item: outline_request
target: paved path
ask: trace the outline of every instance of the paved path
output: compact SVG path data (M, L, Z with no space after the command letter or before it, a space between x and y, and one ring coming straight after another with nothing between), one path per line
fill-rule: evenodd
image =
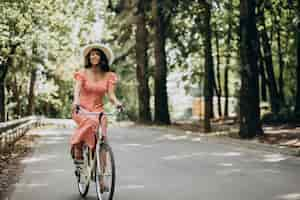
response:
M194 136L181 135L172 131L153 129L142 127L110 127L109 132L110 142L114 150L117 168L117 180L115 200L200 200L265 200L278 199L293 200L300 199L300 159L293 157L289 157L278 154L274 154L257 150L255 151L226 144L220 144L213 140ZM49 200L72 200L81 199L78 194L73 173L73 167L69 152L68 142L72 128L48 128L34 132L42 135L33 154L24 160L25 169L9 198L13 200L34 200L38 199ZM86 200L96 200L94 184L93 183Z

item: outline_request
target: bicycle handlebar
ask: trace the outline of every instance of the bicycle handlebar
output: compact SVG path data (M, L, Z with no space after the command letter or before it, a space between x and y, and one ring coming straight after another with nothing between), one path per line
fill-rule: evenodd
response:
M98 115L102 115L100 114L110 116L115 116L117 114L122 112L121 109L117 109L119 110L114 112L109 113L105 112L96 112L82 111L81 107L78 105L76 105L76 112L77 114L86 115L94 115L92 116Z

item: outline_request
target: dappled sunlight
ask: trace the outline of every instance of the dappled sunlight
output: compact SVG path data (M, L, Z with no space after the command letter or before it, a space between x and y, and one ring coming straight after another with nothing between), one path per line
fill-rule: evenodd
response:
M174 141L179 140L184 140L188 138L188 137L187 135L177 136L170 134L166 134L162 136L156 139L156 140L160 141L161 140L176 140Z
M190 131L185 131L186 136L187 135L190 135L194 133Z
M73 120L69 119L54 119L46 118L45 120L44 118L44 123L48 124L52 124L59 125L67 127L74 128L76 127L76 123Z
M135 146L133 147L139 146L143 146L140 144L122 144L125 146Z
M115 149L117 149L123 152L135 151L141 149L148 149L153 148L153 145L146 145L134 143L130 143L126 144L122 144L118 146L115 147Z
M131 150L129 148L122 146L118 146L113 149L123 152L128 152Z
M122 146L127 147L134 147L147 148L151 148L154 146L152 145L147 145L132 143L128 143L130 144L122 144Z
M72 134L73 132L72 130L66 129L50 128L52 129L47 129L33 130L31 134L33 134L43 136L54 136L54 138L64 138L61 136L65 135L69 135L68 136Z
M34 174L42 174L57 173L63 173L67 171L68 170L62 169L55 169L51 170L34 170L29 173Z
M204 155L204 153L202 152L198 152L200 153L183 154L184 155L171 155L162 157L163 160L180 160L188 158L200 156Z
M54 144L65 143L63 141L40 141L39 144Z
M120 186L120 189L142 189L146 187L143 185L126 185L124 186Z
M118 121L113 121L112 123L111 121L110 127L129 127L134 125L136 123L129 121L120 121L116 122Z
M192 140L193 142L197 142L201 141L201 138L199 137L195 138L192 138Z
M153 145L144 145L141 147L148 148L153 148Z
M289 200L300 200L300 193L288 193L290 194L281 195L276 197L276 199Z
M31 188L46 187L50 186L49 185L48 183L31 183L25 184L27 183L16 183L15 186L19 188L19 187L24 188L22 187Z
M287 159L289 157L285 156L284 156L280 154L270 154L262 156L264 157L262 161L267 162L279 162Z
M221 170L217 170L216 173L218 175L230 175L238 173L238 174L241 173L241 169L223 169Z
M57 137L52 137L48 139L50 140L64 140L65 138L66 137L61 137L55 136Z
M261 169L263 170L259 170L258 172L267 173L279 174L280 172L280 170L268 169Z
M57 158L57 155L42 155L38 157L36 157L26 158L21 161L21 163L27 164L29 163L33 163L43 161L45 161Z
M67 138L59 136L54 136L56 137L48 137L45 139L40 141L39 144L56 144L62 143L66 142L64 140Z
M233 157L236 156L240 156L243 154L239 152L213 152L215 153L211 153L211 155L216 156Z
M231 163L218 163L217 165L225 167L230 167L234 165Z

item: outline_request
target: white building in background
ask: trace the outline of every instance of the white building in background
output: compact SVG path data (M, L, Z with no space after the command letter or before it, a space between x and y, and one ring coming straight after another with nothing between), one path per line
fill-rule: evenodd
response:
M192 114L192 109L193 101L194 97L187 93L184 88L185 84L182 80L182 76L185 74L181 72L170 72L167 78L167 83L168 99L170 115L171 120L180 120L190 118Z
M170 72L167 78L168 101L169 105L170 117L172 121L181 120L197 120L200 118L204 117L204 98L202 94L202 86L193 85L189 84L189 91L186 91L185 87L187 83L182 81L182 77L187 74L181 72ZM228 101L229 105L228 108L229 116L236 116L238 102L235 97L229 97ZM213 100L214 113L215 117L219 117L218 114L218 98L214 95ZM225 98L221 97L222 112L224 112Z

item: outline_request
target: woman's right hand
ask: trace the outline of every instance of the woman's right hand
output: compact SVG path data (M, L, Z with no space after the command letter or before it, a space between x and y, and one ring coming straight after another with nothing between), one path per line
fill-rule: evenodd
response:
M72 112L76 111L74 112L78 113L80 109L80 105L75 103L73 103L72 106Z

